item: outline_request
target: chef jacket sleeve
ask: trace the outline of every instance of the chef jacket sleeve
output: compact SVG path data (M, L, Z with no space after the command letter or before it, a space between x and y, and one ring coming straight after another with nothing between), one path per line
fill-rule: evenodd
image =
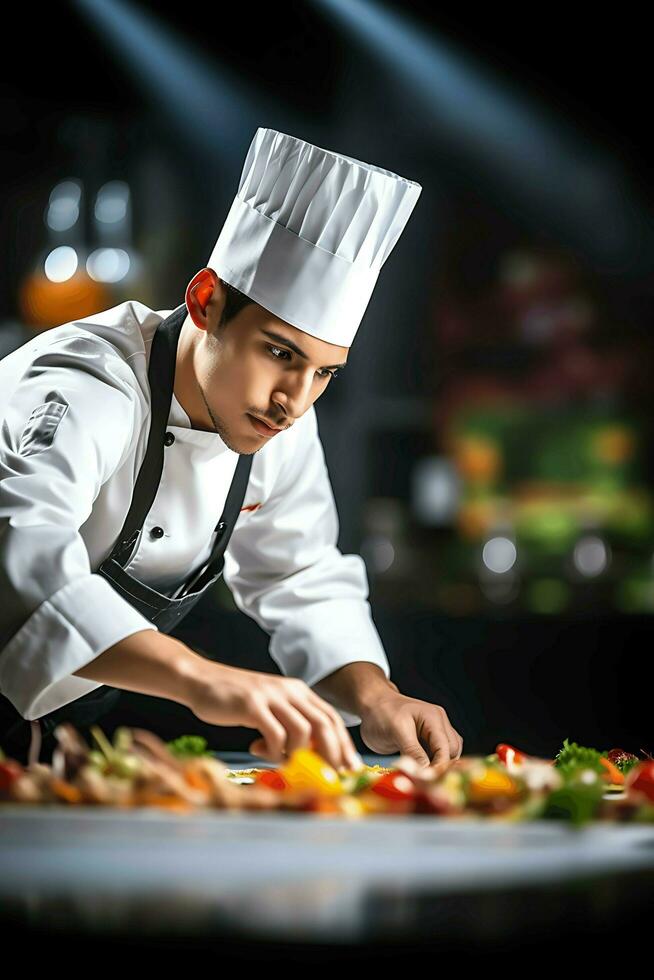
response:
M226 550L223 576L239 609L255 620L271 636L269 653L284 675L299 677L311 686L347 663L358 661L374 662L390 679L390 666L371 614L366 567L360 555L342 555L337 546L339 521L318 430L315 406L311 407L288 434L272 438L287 438L286 453L271 495L263 501L261 507L237 523ZM347 726L361 724L358 715L338 709ZM331 704L329 696L320 695Z
M88 517L101 487L127 456L137 418L142 416L134 374L126 361L103 339L78 336L54 343L37 355L18 383L6 407L0 430L0 689L25 719L33 720L103 685L72 674L112 645L139 630L157 628L125 601L102 576L91 572L89 554L79 530Z

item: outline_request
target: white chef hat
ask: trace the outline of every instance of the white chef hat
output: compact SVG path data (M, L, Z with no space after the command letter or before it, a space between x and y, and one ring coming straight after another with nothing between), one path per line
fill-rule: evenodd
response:
M403 230L422 190L421 185L391 172L271 129L258 128L249 148L242 171L238 191L207 264L221 278L278 317L317 338L339 346L350 346L366 309L380 271Z

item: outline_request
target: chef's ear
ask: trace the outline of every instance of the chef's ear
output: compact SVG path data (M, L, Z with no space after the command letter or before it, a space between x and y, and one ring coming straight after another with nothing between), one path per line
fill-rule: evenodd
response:
M190 314L197 326L204 325L197 322L198 315L206 320L208 303L214 294L216 286L219 280L214 271L210 269L201 269L193 278L187 287L185 301Z
M196 294L198 300L205 308L213 294L214 289L212 283L208 283L204 284L198 284Z

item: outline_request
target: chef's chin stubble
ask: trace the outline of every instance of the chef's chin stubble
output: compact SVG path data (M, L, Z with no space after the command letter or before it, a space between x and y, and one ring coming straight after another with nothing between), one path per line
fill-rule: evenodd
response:
M241 401L238 390L240 381L229 368L230 360L234 361L234 351L230 350L230 346L221 335L214 330L208 335L206 352L210 365L205 361L198 371L197 386L215 430L229 449L240 454L252 454L262 447L256 443L243 446L237 443L230 425L226 420L224 415L216 405L217 399L225 406L234 405L234 417L244 415L237 410ZM210 400L207 396L207 392L217 392L221 392L222 397Z
M222 440L229 449L240 454L250 454L255 452L258 446L250 450L236 444L231 434L230 430L222 418L218 417L209 404L202 386L198 381L198 386L216 433L220 436Z

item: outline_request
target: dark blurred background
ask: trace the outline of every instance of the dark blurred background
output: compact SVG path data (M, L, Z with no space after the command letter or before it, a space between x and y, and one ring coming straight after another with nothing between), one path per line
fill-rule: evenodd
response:
M0 106L2 153L0 357L53 326L134 298L160 311L179 305L188 281L206 262L235 195L245 154L257 126L273 128L421 182L422 197L384 269L354 342L347 370L316 406L340 519L340 549L364 555L373 614L401 692L442 704L469 753L490 752L502 740L535 754L554 755L565 737L598 748L654 749L648 702L654 605L654 474L652 464L652 143L648 140L650 39L625 15L572 21L569 9L504 13L482 7L473 17L420 3L296 2L252 8L226 5L206 10L159 2L118 3L85 1L28 9L3 54ZM276 673L265 632L238 611L223 582L182 624L175 634L215 660ZM121 705L102 725L139 724L167 736L203 733L214 748L247 750L253 731L206 726L173 702L122 692Z

